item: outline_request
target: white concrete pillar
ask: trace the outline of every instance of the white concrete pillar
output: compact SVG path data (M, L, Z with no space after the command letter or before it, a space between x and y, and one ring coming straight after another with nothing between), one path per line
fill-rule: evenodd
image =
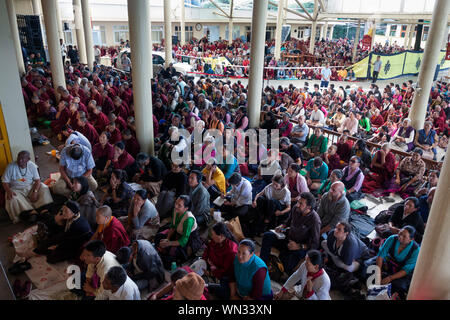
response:
M330 34L329 38L330 38L331 41L333 38L334 29L334 25L331 25Z
M434 197L415 268L407 299L410 300L450 300L450 231L450 197L448 196L450 193L450 153L447 151L437 187Z
M7 1L2 0L0 3L0 36L1 50L0 69L3 76L0 79L0 107L3 114L7 135L3 138L8 140L10 148L12 159L15 160L18 153L22 150L28 150L31 154L31 159L34 160L34 156L26 112L19 75L17 71L17 57L15 51L15 46L11 36L12 32L8 16Z
M228 37L228 43L231 44L232 44L233 38L233 30L234 26L232 18L229 19L228 32L229 32Z
M185 36L185 0L179 0L181 5L180 24L180 30L181 28L180 37L180 42L181 46L185 45L186 41Z
M154 155L154 143L153 124L152 105L151 82L152 70L151 61L147 54L152 51L151 30L149 26L150 16L150 0L128 0L128 16L130 36L131 58L133 65L132 69L133 87L134 103L137 138L141 146L142 151Z
M312 23L310 35L310 41L309 50L309 54L314 54L315 41L316 35L316 29L317 25L316 21L313 21Z
M325 37L325 25L322 24L320 28L320 40L324 39Z
M414 36L416 24L412 24L411 27L410 32L408 36L408 39L407 48L405 49L409 50L411 49L413 38L414 40Z
M15 9L14 2L13 0L6 0L6 5L8 13L8 18L10 26L13 43L17 60L17 64L20 75L25 74L25 67L22 53L22 49L20 41L18 29L17 20Z
M65 78L61 52L60 43L58 35L58 29L56 15L56 0L42 0L42 4L48 47L49 52L52 75L53 85L56 90L60 86L66 88Z
M370 49L371 52L373 48L375 43L376 31L377 22L375 19L373 22L373 31L371 44Z
M87 64L86 47L84 31L83 26L83 20L81 6L81 0L73 0L73 7L75 27L76 33L78 53L79 53L79 59L81 64Z
M56 2L56 14L58 29L59 38L64 40L63 22L62 21L61 17L60 8L58 2Z
M314 0L314 7L313 18L315 19L312 23L310 35L310 39L309 54L314 54L315 41L316 35L317 19L316 14L317 16L318 9L319 3L318 5L318 0Z
M85 37L86 51L87 63L89 70L93 71L93 65L95 57L94 58L94 53L93 36L91 22L91 17L89 5L89 0L81 0L82 12L83 25L83 29Z
M352 62L354 63L356 62L356 58L357 50L359 44L360 32L361 24L360 20L358 20L358 24L357 26L356 33L354 41L353 51L352 54Z
M171 12L171 0L164 0L164 19L165 25L164 29L165 49L165 67L167 68L172 61L172 33Z
M251 47L250 72L248 86L248 104L249 126L251 128L255 128L259 127L261 106L261 97L263 84L264 54L266 28L268 4L268 0L253 1L251 33Z
M283 17L283 13L285 4L285 0L279 0L278 5L278 10L277 21L275 37L275 51L274 56L276 60L280 60L281 56L281 46L282 38L281 40L282 35Z
M409 38L411 31L411 24L409 24L408 23L407 28L405 35L404 42L404 46L406 50L408 49L407 46L409 39Z
M325 24L325 29L324 33L325 31L325 37L324 35L325 40L329 38L328 35L328 28L329 26L327 21Z
M447 20L450 7L450 1L446 0L436 0L432 18L431 24L418 78L416 92L413 101L410 113L410 117L413 127L417 130L422 129L424 124L428 105L428 101L436 67L439 62L439 56L443 37L445 32L447 32Z

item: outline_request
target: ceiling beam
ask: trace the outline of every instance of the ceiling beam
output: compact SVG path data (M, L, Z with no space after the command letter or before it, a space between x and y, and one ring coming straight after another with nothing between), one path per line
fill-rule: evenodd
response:
M213 14L215 14L229 19L229 16L227 15L225 15L221 13L214 11Z
M230 18L230 16L221 8L212 0L209 0L213 5L223 13L226 17Z
M229 17L231 20L233 16L234 1L235 0L231 0L230 10Z
M288 12L292 13L303 18L307 20L311 20L308 17L294 10L290 9L286 7L284 7L284 10ZM278 8L278 4L274 2L269 0L268 3Z
M305 8L301 3L299 0L295 0L297 4L301 7L306 14L307 14L311 21L313 20L313 17L311 15Z

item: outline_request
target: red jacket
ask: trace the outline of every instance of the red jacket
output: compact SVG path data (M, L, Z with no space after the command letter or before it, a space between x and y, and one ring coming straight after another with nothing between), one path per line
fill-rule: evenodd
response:
M234 259L238 250L238 245L234 242L226 238L222 244L218 244L213 241L209 242L205 251L202 258L206 261L210 260L211 262L216 268L212 273L215 278L220 279L224 276L232 276L233 272L233 265Z
M124 227L120 221L116 218L112 216L112 219L108 226L104 229L100 236L100 240L104 242L107 250L115 254L119 249L125 246L129 246L130 240L126 231Z

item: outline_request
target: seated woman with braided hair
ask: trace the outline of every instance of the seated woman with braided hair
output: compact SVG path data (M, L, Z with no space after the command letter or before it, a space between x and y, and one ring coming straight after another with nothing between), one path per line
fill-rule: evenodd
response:
M157 234L155 238L155 246L159 252L163 261L165 268L169 269L172 262L183 263L199 250L203 243L199 235L197 223L194 215L189 211L191 203L190 197L182 194L175 202L175 206L170 223L169 228Z
M368 267L375 264L381 272L375 274L380 276L375 280L377 284L385 285L390 283L392 284L391 291L392 294L397 293L401 299L405 299L408 292L412 277L419 253L420 247L415 240L415 235L416 231L414 227L410 226L404 226L398 233L387 238L381 247L377 256L365 261L365 269L363 273L366 276Z

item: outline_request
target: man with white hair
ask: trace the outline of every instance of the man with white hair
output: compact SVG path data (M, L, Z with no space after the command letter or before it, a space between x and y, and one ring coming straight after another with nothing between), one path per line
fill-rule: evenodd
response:
M297 144L301 148L305 146L306 144L306 139L308 136L309 128L307 124L305 122L305 117L304 115L300 115L298 119L298 124L294 126L294 127L290 135L290 141L293 143Z
M332 184L329 191L322 196L317 212L321 220L322 224L320 234L325 234L332 229L341 221L348 221L350 213L350 204L348 200L345 195L345 186L341 181L337 181Z
M30 153L27 151L22 151L18 154L16 162L13 162L8 165L2 177L2 183L6 193L5 201L6 199L5 208L13 223L18 223L20 213L40 208L48 204L53 202L53 200L48 187L42 183L36 165L30 159Z

